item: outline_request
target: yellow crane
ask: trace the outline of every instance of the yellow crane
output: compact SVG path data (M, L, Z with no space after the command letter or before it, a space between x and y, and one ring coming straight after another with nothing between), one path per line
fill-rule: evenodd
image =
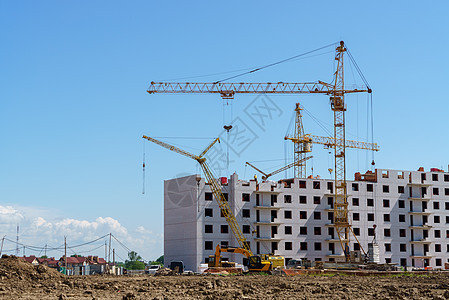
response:
M218 204L220 209L224 216L239 244L239 246L252 254L251 250L243 234L233 213L230 208L228 203L225 198L221 190L221 188L216 177L213 175L212 171L206 162L206 158L204 156L216 142L220 142L219 138L217 138L202 152L198 155L195 155L188 152L177 147L171 145L150 137L144 135L143 138L146 139L167 149L195 160L199 163L210 186L212 193Z
M358 89L345 89L344 80L344 55L347 51L344 41L340 41L335 50L335 54L336 70L333 75L332 83L327 83L322 81L301 83L287 83L283 82L271 83L241 83L215 82L211 83L171 82L151 82L147 91L149 94L162 93L186 93L190 94L205 93L215 93L220 94L223 99L232 99L236 93L243 94L324 94L330 96L330 103L333 113L334 137L335 141L345 141L345 113L346 109L345 98L345 94L365 92L371 93L373 91L369 87ZM349 239L348 239L350 227L348 216L348 207L346 181L346 158L345 154L346 142L335 143L334 152L334 162L335 166L334 177L334 226L339 237L344 252L346 253L349 248Z
M301 112L303 109L299 103L296 103L295 112L295 132L293 137L285 136L284 140L291 140L295 145L295 149L300 148L304 153L311 152L312 144L321 144L328 148L333 148L336 144L340 145L345 144L345 148L351 148L378 151L380 150L380 147L375 143L364 142L360 141L347 140L340 139L338 140L333 137L326 137L313 135L309 134L305 134L302 120L302 116ZM294 158L297 161L302 160ZM301 176L300 178L305 178L305 176ZM299 143L300 147L297 146Z
M300 165L309 159L313 158L313 156L308 156L310 157L307 157L289 164L268 174L264 172L250 163L248 162L245 164L250 166L259 172L263 175L262 178L263 180L267 180L268 178L281 172L291 168L291 167Z
M379 146L375 143L340 139L336 139L332 137L327 137L305 134L304 131L301 112L303 109L299 103L296 103L295 112L295 128L294 137L285 136L284 140L290 140L294 143L295 159L301 159L306 153L311 152L312 144L321 144L328 148L334 148L338 147L351 148L379 151ZM345 253L346 257L349 255L347 247L349 240L347 234L344 238L340 237L340 243ZM305 163L298 166L299 172L295 173L296 175L302 176L298 178L305 178L306 174ZM334 206L334 214L338 214L341 209ZM352 233L352 228L348 221L348 228ZM358 244L360 244L357 237L353 234ZM363 252L365 252L362 246L360 246Z
M272 266L271 262L266 260L262 260L261 256L255 255L253 254L247 241L243 234L235 217L229 206L227 201L221 190L220 184L210 168L206 162L206 158L204 156L216 142L220 142L219 138L217 138L202 152L198 156L174 146L144 135L143 138L174 152L178 153L195 160L199 163L210 186L212 193L218 204L220 209L231 229L240 247L236 248L248 258L248 269L251 271L270 271ZM215 261L216 267L219 261L218 257ZM221 249L218 245L216 249Z
M314 144L312 143L325 145L327 147L332 148L336 146L336 145L340 145L345 144L345 148L352 148L370 150L375 151L379 151L380 147L375 143L364 142L360 141L348 140L337 140L332 137L326 137L313 135L309 134L304 135L299 137L300 138L295 138L285 137L286 140L290 140L294 142L301 143Z
M301 111L303 110L297 102L295 110L296 114L295 119L295 125L294 138L298 138L305 135L302 119ZM297 142L299 143L294 143L294 160L297 161L304 159L306 154L307 153L311 152L310 144L306 143L301 143ZM296 165L294 170L295 178L306 178L306 162L305 162L297 166Z

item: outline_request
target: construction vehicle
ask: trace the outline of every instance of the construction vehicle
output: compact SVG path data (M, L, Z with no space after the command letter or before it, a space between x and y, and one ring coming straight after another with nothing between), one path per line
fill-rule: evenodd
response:
M216 200L223 215L239 245L240 251L245 251L245 256L249 258L248 268L255 270L264 269L268 268L261 266L269 264L271 270L271 262L267 261L262 262L261 257L253 255L249 245L241 230L239 225L234 215L229 206L228 202L223 194L219 183L217 179L213 174L210 168L206 162L206 158L204 156L212 147L216 142L220 142L219 138L217 138L199 155L195 155L179 148L155 139L144 135L143 138L148 140L170 150L196 160L200 165L211 189L213 196ZM213 261L218 262L222 260L218 258ZM282 261L285 258L281 257Z
M244 265L248 267L248 271L253 272L270 272L273 268L273 264L268 259L262 260L261 256L254 255L249 251L245 249L241 248L233 247L220 247L220 245L216 245L216 250L214 255L210 255L208 265L209 268L235 268L235 262L228 262L222 261L221 252L238 253L243 254L246 258L244 261Z
M278 255L264 254L260 254L262 261L266 261L271 263L272 267L272 269L281 268L283 268L285 264L285 258L282 256Z

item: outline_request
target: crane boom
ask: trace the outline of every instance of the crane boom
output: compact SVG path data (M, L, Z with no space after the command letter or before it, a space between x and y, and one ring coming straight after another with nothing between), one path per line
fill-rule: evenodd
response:
M232 99L236 93L257 94L311 94L316 93L329 95L333 93L334 86L321 81L316 82L304 83L284 83L286 82L271 83L214 83L162 82L151 82L147 91L149 94L160 93L219 93L223 98ZM342 91L345 93L368 92L368 89L353 89Z
M307 157L298 161L296 161L279 169L272 172L266 175L266 180L269 177L279 173L290 168L294 166L300 165L301 164L309 159L313 158L313 156L308 156L310 157Z
M267 174L258 168L256 167L252 164L248 162L245 162L247 163L245 164L250 166L254 169L262 174L263 174L264 177L268 176L267 175Z
M221 190L221 188L216 178L206 162L206 158L203 157L207 152L218 140L219 143L219 138L215 139L199 156L192 154L177 147L171 145L150 137L144 135L143 138L148 140L165 148L193 159L197 161L200 165L208 182L211 189L212 193L218 204L226 220L239 244L240 248L242 248L246 251L252 256L253 254L250 248L246 239L243 234L233 213L226 199Z
M190 153L177 147L171 145L158 140L144 135L143 138L148 140L165 148L169 150L173 151L177 153L188 157L198 161L201 165L201 161L205 160L205 158L201 159L201 157Z
M321 144L330 147L335 147L336 144L341 145L345 144L345 148L352 148L370 150L375 151L379 151L380 149L377 143L371 143L359 141L350 140L346 140L345 143L342 139L336 140L335 138L331 137L316 136L314 135L306 134L298 139L296 138L285 137L286 140L290 140L296 143L312 143Z
M263 174L262 179L265 180L272 176L277 174L294 166L297 166L301 164L311 158L313 158L313 156L310 156L303 159L295 161L287 165L268 174L262 171L261 170L250 163L248 162L245 163L250 166L262 174Z

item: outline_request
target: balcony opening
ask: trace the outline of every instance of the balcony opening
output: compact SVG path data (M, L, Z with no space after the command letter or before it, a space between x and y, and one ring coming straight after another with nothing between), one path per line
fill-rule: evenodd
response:
M274 222L277 217L277 211L276 210L272 210L271 213L271 222Z

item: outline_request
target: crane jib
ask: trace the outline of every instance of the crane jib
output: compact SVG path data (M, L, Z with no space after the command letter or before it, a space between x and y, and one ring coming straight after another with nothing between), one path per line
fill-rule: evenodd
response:
M329 95L334 93L334 88L332 85L319 81L320 82L304 83L287 83L283 82L273 83L196 83L162 82L151 82L147 92L151 94L156 93L218 93L225 97L233 97L233 95L237 93L256 94L262 94L266 93L275 94L293 94L314 93L327 94ZM338 92L348 93L370 92L368 89L362 88L346 89Z

